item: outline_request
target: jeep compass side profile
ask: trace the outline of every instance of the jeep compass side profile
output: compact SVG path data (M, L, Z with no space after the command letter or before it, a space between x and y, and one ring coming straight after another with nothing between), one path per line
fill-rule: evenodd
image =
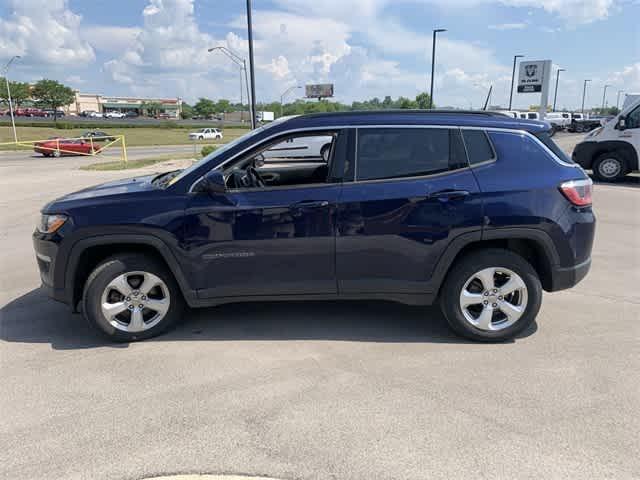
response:
M185 170L107 183L65 196L45 206L33 239L42 283L52 297L83 313L88 322L116 342L146 339L167 330L181 318L184 306L201 307L233 302L314 299L383 299L422 306L438 301L451 327L459 334L480 341L500 341L514 337L533 323L541 304L542 292L572 288L589 270L596 221L591 206L591 180L549 137L549 124L483 112L385 111L318 114L280 119L231 142ZM280 155L292 145L323 145L323 155Z

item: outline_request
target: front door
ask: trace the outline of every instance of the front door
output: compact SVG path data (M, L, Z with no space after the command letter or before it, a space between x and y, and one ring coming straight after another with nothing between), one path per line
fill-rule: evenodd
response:
M451 240L460 234L482 230L482 205L476 180L468 165L460 133L456 128L360 128L357 135L355 182L345 183L338 205L338 228L336 244L336 258L339 294L383 294L387 293L420 294L429 291L428 283L436 263Z

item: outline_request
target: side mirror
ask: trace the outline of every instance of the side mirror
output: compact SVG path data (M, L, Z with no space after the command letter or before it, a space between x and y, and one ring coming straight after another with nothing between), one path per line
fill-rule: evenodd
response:
M621 130L625 130L626 128L626 121L625 117L620 117L616 126L616 129Z
M218 195L223 194L227 191L224 177L222 172L218 170L211 170L205 175L199 185L198 191L206 192L213 195Z

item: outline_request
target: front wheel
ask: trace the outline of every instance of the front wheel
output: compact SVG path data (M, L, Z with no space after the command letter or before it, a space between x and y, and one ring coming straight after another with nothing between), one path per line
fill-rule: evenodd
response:
M54 150L52 153L53 157L59 158L61 155L61 151L59 150Z
M595 160L593 167L593 173L595 178L600 181L609 182L616 182L623 178L626 174L626 166L624 161L617 153L604 153Z
M496 249L489 249L465 255L450 271L443 286L441 298L441 307L444 314L453 330L462 336L478 341L492 342L509 340L527 328L535 319L541 306L542 290L540 281L533 267L522 257L508 250Z
M172 274L160 263L152 257L136 254L120 254L107 259L92 272L86 282L83 294L83 313L87 321L100 332L114 341L126 342L141 340L159 335L175 324L180 318L185 307L180 290Z

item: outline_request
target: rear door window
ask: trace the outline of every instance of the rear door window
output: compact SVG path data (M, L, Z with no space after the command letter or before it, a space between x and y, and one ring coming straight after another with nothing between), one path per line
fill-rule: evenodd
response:
M465 144L470 165L473 165L495 159L494 151L484 131L480 130L462 130L462 134Z
M421 176L449 171L464 167L466 163L461 157L461 148L459 134L444 128L363 128L358 130L356 179L361 180L369 180L386 179Z

